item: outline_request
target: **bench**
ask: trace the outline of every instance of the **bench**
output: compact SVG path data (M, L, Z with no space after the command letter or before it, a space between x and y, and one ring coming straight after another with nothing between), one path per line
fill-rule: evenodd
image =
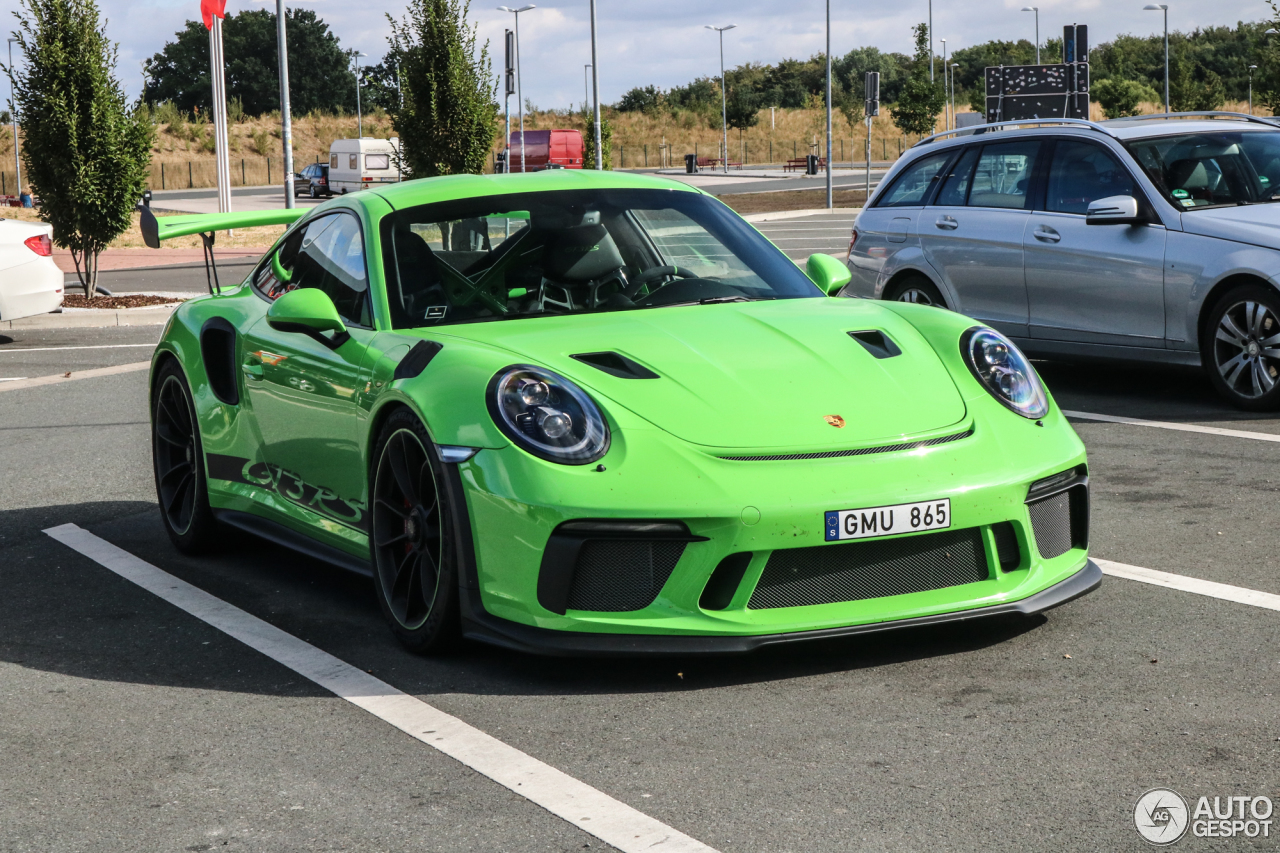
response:
M789 159L784 166L784 171L799 171L807 169L807 158L801 157L797 158ZM825 157L818 158L818 169L822 170L826 168L827 162Z

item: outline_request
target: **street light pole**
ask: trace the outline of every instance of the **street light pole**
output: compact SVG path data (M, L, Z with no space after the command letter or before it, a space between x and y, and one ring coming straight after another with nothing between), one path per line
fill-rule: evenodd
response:
M946 38L940 40L942 45L943 58L944 84L944 96L946 95L947 89L948 73L947 53ZM950 119L949 104L944 101L944 130L951 130Z
M20 197L22 192L21 166L20 161L18 138L18 126L16 96L13 81L13 71L12 46L16 39L8 38L9 72L11 91L11 114L14 136L14 147L17 188L16 195Z
M1143 11L1162 11L1164 16L1164 75L1165 113L1170 114L1170 99L1169 60L1168 15L1168 4L1149 4L1144 7Z
M932 26L932 0L928 1L928 28L929 42L930 64L930 82L935 82L934 61L934 51L933 47L934 41L934 32Z
M357 100L358 134L358 138L363 138L362 123L362 114L360 94L360 76L359 57L368 57L368 54L353 50L352 57L355 67L356 96Z
M290 209L295 208L295 194L290 99L287 54L286 27L284 0L277 0L277 37L282 133L283 159L285 179L285 208Z
M596 170L603 170L602 136L597 53L597 27L596 4L595 0L590 0L590 18L592 95L594 127L593 139L595 163Z
M521 173L525 173L525 139L523 117L524 104L522 94L522 87L519 40L519 14L534 9L535 5L532 4L518 8L513 8L501 5L498 10L513 13L515 20L514 28L515 38L516 78L517 86L518 111L521 136L520 156L521 162Z
M826 5L826 173L826 206L828 210L833 209L832 134L832 65L831 42L831 2L827 0Z
M1038 7L1025 6L1019 11L1026 12L1033 12L1035 15L1035 60L1037 66L1041 61L1038 22Z
M952 129L956 129L958 126L954 94L954 84L955 70L960 67L957 63L950 64L950 77L949 96L952 118Z
M705 28L715 31L719 34L720 50L720 60L722 99L723 162L723 170L727 175L728 171L727 117L727 82L725 77L724 66L723 35L725 31L737 27L731 24L724 27L717 27L705 24Z
M590 64L584 64L584 111L585 113L591 103L589 90L590 84L590 76L589 71L593 65Z

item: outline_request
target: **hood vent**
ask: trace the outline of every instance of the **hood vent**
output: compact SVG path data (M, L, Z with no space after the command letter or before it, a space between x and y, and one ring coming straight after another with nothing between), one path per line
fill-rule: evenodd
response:
M606 351L600 352L570 355L572 358L596 368L608 374L625 379L650 379L661 378L657 374L634 361L616 352Z
M900 355L902 351L889 337L879 330L868 330L864 331L852 331L847 334L864 347L870 354L879 359L885 359Z

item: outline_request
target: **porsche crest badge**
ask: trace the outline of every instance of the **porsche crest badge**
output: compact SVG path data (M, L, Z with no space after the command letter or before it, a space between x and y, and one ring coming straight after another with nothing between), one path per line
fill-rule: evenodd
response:
M830 425L837 428L842 428L845 426L846 422L844 418L838 415L825 415L824 420Z

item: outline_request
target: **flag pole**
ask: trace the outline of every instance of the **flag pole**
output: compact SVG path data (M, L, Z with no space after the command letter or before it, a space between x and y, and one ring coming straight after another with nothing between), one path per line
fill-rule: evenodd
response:
M221 15L214 13L209 21L212 92L214 121L217 189L219 212L231 212L230 176L225 81L225 61L223 53L222 22Z

